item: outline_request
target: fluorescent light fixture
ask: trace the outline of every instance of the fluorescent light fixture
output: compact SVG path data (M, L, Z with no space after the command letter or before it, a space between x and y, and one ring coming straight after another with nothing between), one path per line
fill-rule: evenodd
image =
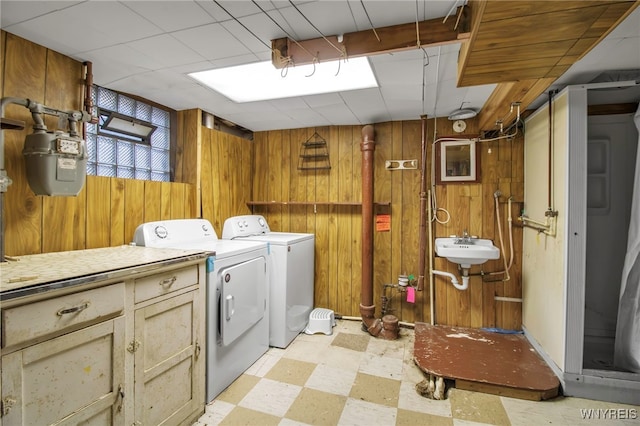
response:
M192 73L188 75L230 99L239 103L336 92L378 87L377 82L367 58L363 57L349 59L340 63L336 61L330 61L313 64L298 66L290 66L286 69L276 69L270 61L262 62Z
M138 137L144 141L148 141L148 140L157 127L146 122L112 112L110 112L105 122L101 125L101 130L104 130Z

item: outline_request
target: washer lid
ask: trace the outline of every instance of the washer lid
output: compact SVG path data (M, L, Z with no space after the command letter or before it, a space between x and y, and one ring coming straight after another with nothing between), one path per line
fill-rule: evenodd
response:
M161 247L169 248L199 250L215 252L216 259L223 259L229 257L261 250L267 250L267 243L259 241L239 240L212 240L205 242L185 242L177 243L174 245ZM154 247L153 245L149 245L146 247Z
M307 240L315 239L315 234L305 233L298 233L276 232L271 232L267 234L243 237L234 239L233 241L263 241L268 242L273 245L288 245Z

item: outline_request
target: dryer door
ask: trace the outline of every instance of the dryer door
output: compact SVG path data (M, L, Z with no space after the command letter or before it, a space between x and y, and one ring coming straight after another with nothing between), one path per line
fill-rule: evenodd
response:
M221 294L219 316L220 332L223 346L229 345L246 331L263 318L266 310L266 281L267 275L266 260L263 256L241 263L223 268L219 271L218 278L220 282Z

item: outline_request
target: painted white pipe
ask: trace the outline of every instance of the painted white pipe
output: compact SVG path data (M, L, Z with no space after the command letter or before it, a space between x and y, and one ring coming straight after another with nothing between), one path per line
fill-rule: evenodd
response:
M432 213L433 215L432 206L432 198L431 190L427 191L428 205L428 229L429 233L428 237L429 243L429 269L433 271L433 226ZM433 274L429 274L430 308L430 321L431 325L435 325L434 289L434 285Z
M431 274L443 276L450 278L451 282L456 289L461 290L465 290L468 288L469 280L470 276L462 276L462 284L460 284L457 278L454 274L448 272L437 270L431 270Z

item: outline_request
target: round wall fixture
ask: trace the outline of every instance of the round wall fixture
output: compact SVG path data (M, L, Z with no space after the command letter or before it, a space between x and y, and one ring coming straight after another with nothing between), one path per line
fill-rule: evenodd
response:
M463 132L466 128L466 122L462 120L457 120L453 122L453 130L458 133L459 133Z

